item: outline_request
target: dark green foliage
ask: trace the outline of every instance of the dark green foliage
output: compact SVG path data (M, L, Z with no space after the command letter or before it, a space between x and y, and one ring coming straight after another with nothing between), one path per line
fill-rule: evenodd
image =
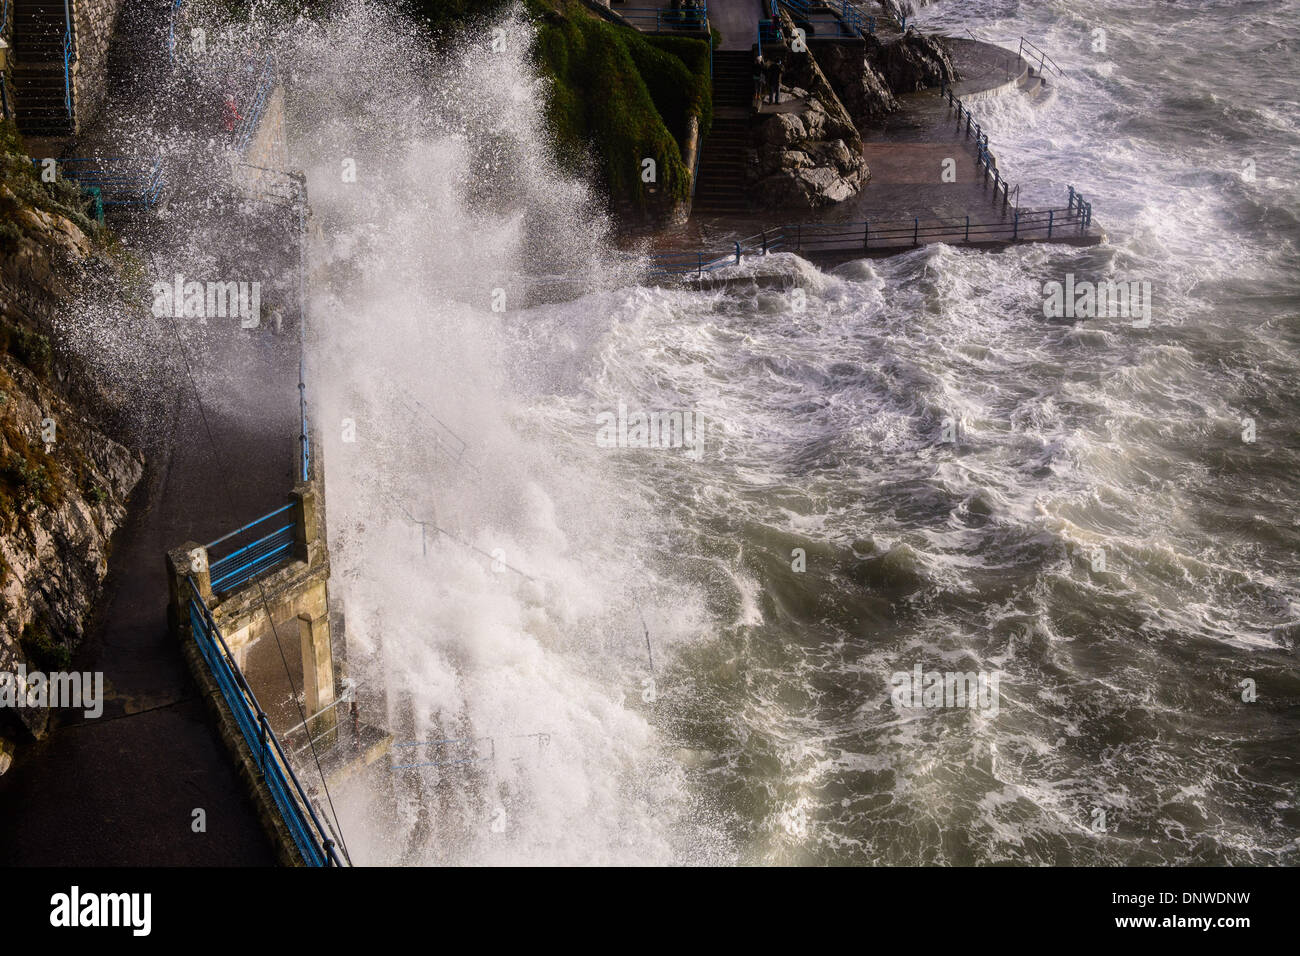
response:
M12 192L14 196L0 195L0 248L6 248L21 237L22 229L14 219L14 213L25 204L48 213L62 216L72 221L89 237L102 237L103 229L89 216L90 202L74 184L62 180L52 183L42 182L26 152L13 121L0 121L0 182Z
M53 639L44 625L39 623L29 623L24 627L20 642L29 660L36 668L46 672L67 672L71 666L71 653L67 648Z
M560 155L573 155L589 145L600 156L605 182L613 199L626 199L643 208L650 194L641 179L642 160L653 157L659 170L657 188L673 200L686 198L690 189L690 172L683 163L689 115L701 115L701 133L707 132L712 114L707 43L676 37L653 38L581 13L571 17L548 15L541 19L535 53L538 65L553 82L547 113Z
M5 325L0 328L0 348L16 357L42 380L48 380L51 372L53 352L48 338L35 330L23 326Z

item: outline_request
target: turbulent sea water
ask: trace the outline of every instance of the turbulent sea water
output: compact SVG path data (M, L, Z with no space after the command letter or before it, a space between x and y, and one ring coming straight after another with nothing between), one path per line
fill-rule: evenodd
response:
M1011 96L981 103L981 119L1026 205L1059 205L1067 183L1086 193L1109 241L1091 249L1035 244L992 254L938 245L825 271L783 255L807 302L796 313L786 292L699 292L637 285L587 188L551 167L523 22L507 19L508 53L488 53L491 24L454 51L433 54L394 17L359 2L293 37L292 148L309 173L315 222L313 332L308 360L324 434L335 594L346 603L353 676L387 692L387 721L401 741L491 738L399 750L428 765L357 782L335 797L354 859L368 863L1293 864L1299 855L1300 353L1296 3L942 2L920 9L921 26L1039 42L1066 71L1042 109ZM1043 283L1075 278L1151 281L1153 321L1045 319ZM597 415L627 409L692 412L707 421L702 454L600 447ZM890 675L915 668L1000 674L998 709L894 707ZM578 274L588 280L571 299L541 279ZM356 161L357 183L340 182L342 159ZM353 420L355 442L333 424Z

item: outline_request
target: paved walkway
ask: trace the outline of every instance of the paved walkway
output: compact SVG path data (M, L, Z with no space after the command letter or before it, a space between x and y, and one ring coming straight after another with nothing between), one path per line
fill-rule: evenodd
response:
M163 554L188 540L208 542L285 503L298 450L297 336L222 327L217 320L204 329L189 319L178 326L204 403L201 414L167 322L141 335L139 347L159 354L155 375L175 386L163 399L171 413L146 448L147 467L126 524L114 539L103 599L73 662L74 670L104 673L105 706L103 716L87 721L80 711L54 711L46 739L22 747L12 768L0 778L0 860L9 865L74 866L274 865L277 860L228 752L192 680L167 621L168 584ZM242 227L233 227L230 213L205 208L212 180L176 181L169 218L143 220L150 237L135 248L155 252L160 273L207 277L206 249L195 249L189 236L213 235L213 247L227 247L242 258L240 270L252 271L272 246ZM150 94L146 83L135 87L158 43L157 24L171 6L162 0L124 10L110 58L110 89L127 100ZM193 810L205 810L207 833L192 832ZM290 660L298 656L296 630L285 644ZM225 241L230 231L244 238L238 246Z
M757 22L766 16L764 3L760 0L708 0L708 12L711 25L722 34L721 50L741 50L748 51L757 40Z

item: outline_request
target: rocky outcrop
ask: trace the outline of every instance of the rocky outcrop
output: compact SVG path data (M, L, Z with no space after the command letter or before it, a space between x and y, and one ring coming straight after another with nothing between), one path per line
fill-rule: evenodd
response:
M785 52L782 100L790 104L790 111L761 114L753 129L747 176L755 206L766 209L798 207L816 209L856 196L870 176L863 154L859 130L810 52ZM794 23L782 12L786 35L794 35Z
M752 195L759 206L770 209L794 207L820 208L855 196L868 179L868 170L861 154L861 143L851 123L829 114L821 100L800 87L788 90L793 99L802 100L801 108L795 112L771 114L757 127L755 148L751 152Z
M860 130L879 125L887 115L898 110L899 105L887 83L875 70L864 55L861 44L826 42L818 45L817 57L818 63L849 114Z
M895 94L914 92L955 82L959 77L953 65L947 45L942 38L918 33L910 29L905 34L887 43L869 45L867 56L869 64Z
M127 516L126 502L144 471L141 457L108 435L105 415L114 398L93 386L71 356L60 355L52 331L55 318L67 312L87 278L115 268L82 226L90 227L76 211L59 214L60 197L46 194L6 155L5 178L0 184L0 435L0 673L66 670L83 635L107 571L111 537ZM12 741L25 734L42 735L49 715L43 708L0 707L0 773L12 759ZM32 204L38 194L46 209Z

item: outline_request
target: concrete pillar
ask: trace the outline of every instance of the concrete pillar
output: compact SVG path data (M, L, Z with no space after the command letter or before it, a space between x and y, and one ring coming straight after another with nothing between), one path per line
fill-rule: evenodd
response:
M317 742L318 749L333 746L337 731L337 707L315 718L310 718L334 702L334 676L328 616L313 617L304 613L297 616L302 658L304 709L309 719L307 731L314 738L325 736Z
M294 553L296 559L312 564L317 550L319 523L316 493L312 485L301 486L289 494L295 506Z
M211 587L207 550L195 542L191 541L168 552L166 558L169 580L169 623L173 631L188 626L188 614L186 610L192 591L186 578L193 579L202 598L210 609L215 600Z

